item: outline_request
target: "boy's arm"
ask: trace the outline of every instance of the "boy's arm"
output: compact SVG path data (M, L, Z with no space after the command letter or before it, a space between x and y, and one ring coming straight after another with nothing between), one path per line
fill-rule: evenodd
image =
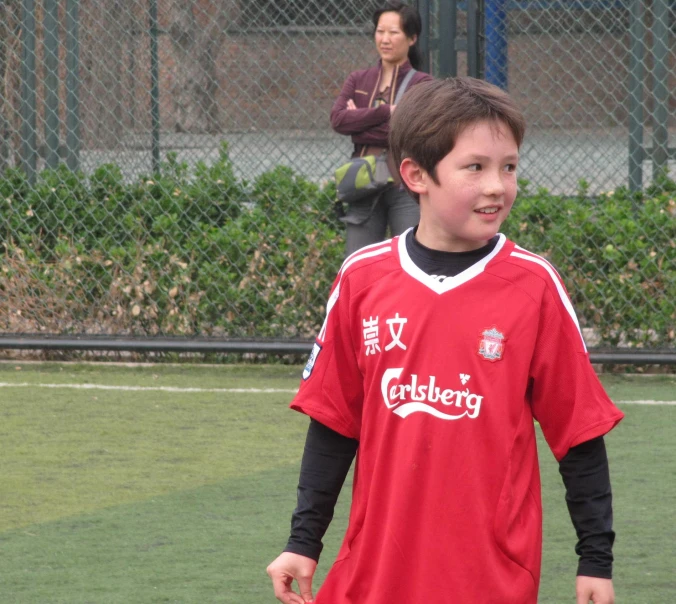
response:
M322 539L331 521L337 499L358 447L358 441L341 435L312 418L307 434L299 481L297 506L292 517L290 538L283 552L268 566L267 571L272 580L276 598L285 604L303 604L313 601L312 580L322 548ZM292 585L294 580L298 583L298 593L293 591Z
M613 558L612 550L615 534L612 528L612 499L607 456L603 437L598 437L571 448L558 465L566 490L566 500L571 518L577 534L578 540L575 550L579 557L577 576L611 579Z
M297 506L292 515L291 534L284 550L318 560L323 547L322 539L332 519L336 502L358 447L358 441L344 436L311 418L302 459L297 495Z

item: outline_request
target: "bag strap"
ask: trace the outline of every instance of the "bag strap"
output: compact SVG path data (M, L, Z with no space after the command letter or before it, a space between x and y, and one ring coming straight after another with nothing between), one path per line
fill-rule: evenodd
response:
M402 82L394 100L394 104L397 105L400 101L407 87L417 70L411 68L404 78Z
M407 88L410 82L417 70L412 67L408 73L405 76L396 94L394 101L394 105L398 104ZM360 151L359 157L363 157L365 153L367 147L365 144Z

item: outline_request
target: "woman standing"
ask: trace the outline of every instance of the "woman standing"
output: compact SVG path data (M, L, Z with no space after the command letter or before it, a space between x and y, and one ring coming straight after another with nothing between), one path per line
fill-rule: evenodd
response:
M421 31L421 19L416 9L397 0L391 0L373 14L375 44L380 58L377 65L368 69L351 72L332 108L330 119L333 129L340 134L350 135L354 146L353 156L376 155L387 153L390 115L396 110L395 99L402 83L411 69L417 70L421 63L417 42ZM342 220L347 225L346 256L364 246L381 241L385 238L388 226L393 237L419 222L419 206L400 186L398 169L388 156L388 165L394 182L383 191L349 206ZM433 78L425 73L416 71L408 82L408 87Z

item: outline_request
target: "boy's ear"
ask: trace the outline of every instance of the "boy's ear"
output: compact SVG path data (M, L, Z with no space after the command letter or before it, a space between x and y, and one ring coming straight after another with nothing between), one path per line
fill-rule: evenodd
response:
M427 194L427 179L429 178L426 172L413 160L409 158L406 158L402 160L400 167L400 174L402 179L410 191L419 194Z

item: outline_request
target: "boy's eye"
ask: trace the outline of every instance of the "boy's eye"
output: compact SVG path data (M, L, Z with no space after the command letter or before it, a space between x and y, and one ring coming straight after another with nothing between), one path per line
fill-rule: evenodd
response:
M470 171L477 172L481 170L481 165L477 163L476 164L472 164L468 166L468 168Z
M507 164L505 167L505 171L510 172L515 172L517 168L516 164Z

